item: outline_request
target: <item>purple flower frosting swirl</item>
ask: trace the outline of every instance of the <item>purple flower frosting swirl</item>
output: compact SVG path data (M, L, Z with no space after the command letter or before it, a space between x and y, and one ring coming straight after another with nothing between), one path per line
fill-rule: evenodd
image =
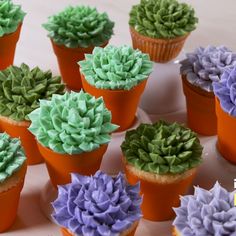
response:
M217 47L213 46L209 46L205 48L201 47L197 48L194 52L186 54L187 59L180 62L181 66L180 70L181 74L186 75L187 80L192 84L201 88L206 91L211 92L213 91L212 82L219 81L221 76L225 69L230 68L236 65L236 53L234 53L230 50L224 46L219 46Z
M234 68L230 69L226 69L224 73L222 74L221 79L220 81L216 82L213 83L214 94L219 98L222 109L227 113L228 113L231 115L236 117L236 65Z
M195 192L193 196L185 196L181 198L181 206L174 209L176 213L176 218L173 223L182 236L235 236L236 228L236 208L234 205L234 192L230 193L216 182L214 186L210 191L197 187L195 188Z
M110 236L117 235L129 228L132 224L140 219L142 217L140 207L142 199L139 194L140 188L139 184L133 186L128 184L125 179L124 175L120 173L117 177L113 178L99 171L93 176L82 176L78 174L71 174L72 182L69 184L58 187L58 197L52 204L55 212L52 215L57 224L67 229L71 232L79 236Z

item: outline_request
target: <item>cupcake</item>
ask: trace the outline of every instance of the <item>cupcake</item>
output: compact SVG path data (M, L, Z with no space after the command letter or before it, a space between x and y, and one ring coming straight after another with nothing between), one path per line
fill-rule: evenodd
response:
M190 195L181 197L181 204L179 208L174 209L176 213L176 218L173 223L174 229L173 236L234 236L236 231L236 208L234 205L234 197L235 193L229 192L225 189L217 182L211 190L206 190L196 186L195 190L194 195Z
M196 168L198 167L202 160L201 156L202 152L202 147L196 134L189 129L177 123L167 123L163 121L160 121L154 124L141 124L137 129L129 131L126 134L125 139L121 146L123 154L123 161L127 178L130 184L134 184L140 181L141 192L143 195L143 202L141 208L145 219L156 221L161 221L170 220L174 215L173 207L177 207L179 204L179 195L185 194L191 184L196 172Z
M9 66L6 70L0 71L0 127L3 131L8 133L12 137L20 138L21 142L26 154L28 164L30 165L39 163L43 160L40 154L37 150L36 142L33 135L27 130L30 125L30 121L28 116L30 112L39 107L39 99L50 99L53 93L64 93L64 86L61 82L61 78L57 76L53 77L51 71L43 71L37 67L31 70L26 64L21 64L21 67L13 66Z
M141 198L139 194L139 183L133 186L128 184L123 174L120 173L119 175L113 178L98 170L94 176L84 176L76 174L71 174L71 183L58 187L58 198L52 203L54 210L52 216L55 221L61 228L62 234L65 236L103 236L107 235L128 236L133 236L138 225L138 223L141 217L141 209L140 211Z
M20 140L16 138L11 138L8 134L4 133L0 133L0 207L1 211L0 218L0 233L5 231L12 226L16 217L20 195L22 188L23 188L27 165L26 164L26 158L23 150L20 144Z
M113 33L114 22L111 21L106 13L100 13L94 8L87 6L74 6L76 7L69 6L59 13L53 16L49 17L48 22L42 26L48 31L48 35L51 40L54 52L57 57L59 67L63 80L67 85L68 88L74 90L80 90L82 86L81 81L79 67L77 62L84 59L84 53L91 53L95 46L99 46L103 47L107 44Z
M111 139L111 133L118 128L117 126L111 123L111 113L105 106L102 98L96 98L82 91L78 93L74 92L67 92L63 95L54 94L51 100L40 100L40 107L28 115L31 121L29 129L37 140L39 149L46 163L48 171L52 184L56 187L59 185L70 183L70 173L78 173L84 175L90 175L95 173L99 168L104 154Z
M186 59L181 62L181 66L180 70L182 78L183 90L186 97L187 112L188 124L189 128L198 133L204 135L216 135L216 126L215 101L215 97L213 91L213 87L212 83L220 81L220 78L225 69L233 67L236 63L236 54L224 46L209 46L205 48L201 47L197 48L194 52L186 54Z
M85 60L79 62L82 79L82 83L85 91L97 97L102 96L107 107L112 113L112 122L119 125L120 127L119 131L125 130L131 126L135 119L135 115L140 98L143 92L148 78L152 70L153 63L150 60L148 55L143 53L139 50L135 50L128 46L121 46L117 47L108 45L104 48L96 47L91 54L86 54Z
M216 105L217 127L217 131L218 139L217 146L219 151L223 157L234 164L236 164L236 149L235 145L236 133L236 78L236 65L235 67L226 69L222 75L220 80L213 82L213 87L214 93L216 97Z
M175 0L141 0L139 4L133 6L130 12L130 17L129 22L132 41L134 48L139 48L141 51L150 55L151 60L162 63L167 62L177 57L182 49L186 39L189 35L196 27L198 20L195 16L195 13L193 8L185 3L180 3Z
M21 7L22 6L13 4L11 0L1 0L0 3L0 70L3 70L9 66L13 64L16 46L17 43L19 39L22 24L25 14L21 9Z

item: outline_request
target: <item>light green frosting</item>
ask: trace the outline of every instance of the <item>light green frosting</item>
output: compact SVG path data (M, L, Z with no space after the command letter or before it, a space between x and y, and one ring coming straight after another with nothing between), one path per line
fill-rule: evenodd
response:
M5 116L17 121L29 120L28 115L31 112L35 109L39 107L39 99L50 99L53 93L64 93L65 86L61 83L61 77L57 76L53 77L51 71L44 72L37 67L31 70L26 64L21 64L20 68L16 66L11 66L4 70L0 72L0 115Z
M9 134L4 133L0 133L0 184L4 182L6 179L10 177L21 168L24 163L25 163L26 159L24 152L21 146L20 140L16 138L10 138Z
M14 5L11 0L1 0L0 3L0 37L1 37L6 34L9 34L15 32L18 26L23 20L26 13L23 12L20 5Z
M89 94L82 91L82 90L78 93L74 92L67 92L63 95L53 95L51 101L44 100L40 100L40 107L32 112L29 117L32 122L29 129L35 136L38 141L44 146L49 148L54 151L59 153L78 154L84 152L90 152L100 147L100 145L106 144L110 141L111 137L110 133L117 129L118 126L111 123L111 112L106 108L102 97L97 99Z
M81 47L86 48L92 46L100 46L106 42L110 39L113 32L114 22L111 21L106 13L99 13L96 8L92 8L88 6L74 6L76 7L69 6L63 11L57 14L50 17L49 18L47 23L43 24L43 27L49 32L48 35L56 44L63 45L70 48L74 48Z
M190 169L199 165L202 160L201 155L203 149L196 134L189 129L177 123L167 123L163 121L160 121L154 124L142 124L135 130L127 131L125 139L121 146L124 155L128 163L132 164L137 168L145 171L157 174L169 174L167 173L175 174L182 173Z
M79 62L81 72L85 77L88 83L96 87L96 88L116 90L116 89L129 90L138 84L142 81L147 79L149 75L152 71L153 64L150 60L149 55L142 53L139 49L134 50L129 46L123 46L117 47L109 45L104 48L95 47L92 54L85 54L85 60Z
M168 39L177 37L185 35L192 31L196 28L196 23L198 22L198 18L195 17L195 12L193 8L185 3L180 3L175 0L141 0L139 4L132 7L130 14L130 18L129 23L136 31L145 36L153 38L161 38Z

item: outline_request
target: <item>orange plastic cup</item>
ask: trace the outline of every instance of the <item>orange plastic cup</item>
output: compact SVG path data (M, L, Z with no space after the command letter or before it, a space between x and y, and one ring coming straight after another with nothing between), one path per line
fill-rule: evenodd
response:
M17 42L18 42L22 25L22 22L18 27L16 31L12 33L4 35L5 36L0 37L0 70L3 70L13 64L15 52Z
M85 58L85 54L91 54L94 48L94 46L86 48L70 48L63 46L65 45L60 45L56 44L52 39L51 41L54 52L57 57L57 59L60 71L63 81L70 90L78 91L81 90L82 86L80 75L80 66L78 65L78 61L80 61L84 59ZM100 47L104 47L106 46L108 42L105 43L105 44Z
M141 96L145 88L147 80L145 80L134 87L130 90L113 90L99 89L89 84L85 79L83 74L81 74L82 82L84 90L97 98L99 97L103 97L106 106L108 110L110 110L112 114L112 123L113 123L120 126L120 128L116 131L122 131L127 129L130 128L135 120L135 116L139 102Z
M43 158L38 150L37 144L36 140L34 136L28 129L30 125L30 121L24 121L18 122L10 119L6 117L0 116L0 126L3 132L4 132L8 133L11 137L16 138L20 138L22 146L23 146L27 159L27 164L29 165L33 165L38 164L43 162Z
M57 185L63 185L71 182L71 178L70 173L78 173L82 175L91 175L95 174L100 167L103 156L107 149L108 145L103 145L99 148L91 152L83 152L85 153L71 155L67 154L63 154L57 153L46 147L45 147L38 143L39 150L44 158L50 178L53 186L57 188Z
M187 81L186 76L182 76L182 80L183 90L186 97L187 115L187 117L188 127L194 131L202 135L210 136L212 135L216 135L217 131L217 122L215 110L215 97L213 92L207 92L198 87L191 84Z
M232 116L231 116L222 109L218 98L215 99L216 103L216 107L217 123L217 132L218 138L217 147L222 156L231 163L236 164L236 147L235 143L236 137L236 118Z

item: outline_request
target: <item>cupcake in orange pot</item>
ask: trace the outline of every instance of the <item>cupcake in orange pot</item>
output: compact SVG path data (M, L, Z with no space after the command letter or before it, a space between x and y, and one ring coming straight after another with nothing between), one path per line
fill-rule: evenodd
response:
M20 140L16 138L11 138L8 134L4 133L0 133L0 212L1 210L0 219L0 233L4 232L13 225L16 216L19 202L20 194L24 184L24 180L27 168L25 155L20 143Z
M63 95L53 95L51 100L40 100L40 107L32 112L29 116L31 122L29 129L35 136L38 142L39 149L46 163L48 171L52 184L55 186L70 183L70 173L77 173L85 175L90 175L95 173L99 168L103 157L111 138L111 132L117 129L117 126L111 123L111 113L105 106L102 98L96 98L82 91L78 93L74 92L67 92Z
M82 87L79 68L77 62L84 59L84 53L91 53L95 46L104 46L107 44L113 33L114 22L111 21L106 13L100 13L94 8L87 6L74 6L76 7L69 6L59 13L50 17L49 18L47 23L42 25L48 31L48 35L51 40L54 52L57 57L59 67L63 80L69 89L79 91Z
M202 152L202 147L196 134L189 129L176 123L167 123L163 121L160 121L154 124L141 124L137 129L129 131L126 134L125 140L121 146L123 153L123 160L125 167L125 173L130 184L134 184L140 181L141 193L143 196L143 202L141 207L144 218L153 221L164 221L172 219L174 216L174 212L172 208L180 205L179 196L185 194L188 189L191 185L197 169L202 160L201 156Z
M215 111L215 96L213 92L213 87L212 83L215 82L220 81L220 78L225 69L233 67L236 63L236 54L224 46L209 46L205 48L201 47L197 48L194 52L186 54L186 59L181 62L181 67L180 69L182 77L183 90L186 97L187 113L187 120L189 128L198 133L204 135L215 135L217 131L217 121Z
M133 6L130 12L130 16L129 23L131 36L134 48L140 49L141 51L150 55L152 61L164 63L176 58L182 49L186 39L189 35L196 27L198 20L195 16L195 13L193 8L185 3L180 3L175 0L141 0L139 4Z
M30 165L39 163L43 161L42 157L38 151L36 141L33 135L27 130L30 125L28 114L39 106L39 99L50 99L53 93L64 93L64 86L61 82L61 78L57 76L53 77L51 72L49 71L44 72L37 67L31 70L26 64L23 64L19 67L15 66L11 66L0 72L0 128L12 137L20 138L21 142L26 154L28 164Z
M76 174L72 174L71 183L59 187L58 196L56 200L52 203L54 210L52 216L57 224L62 227L61 231L64 236L99 236L112 235L121 236L134 236L139 221L142 215L140 210L141 198L139 194L139 184L133 185L128 184L123 174L119 174L113 178L98 170L94 176L84 176Z
M107 107L112 113L112 122L120 126L119 131L125 130L131 126L135 119L135 114L138 106L139 100L144 90L148 78L152 70L153 63L150 60L148 55L143 53L139 50L135 50L128 46L121 46L117 47L108 45L104 48L95 47L92 54L86 54L85 59L79 63L81 70L82 81L84 90L96 97L102 96Z
M236 147L235 143L236 137L236 66L230 69L226 69L222 76L220 81L213 83L213 87L216 98L216 104L217 126L217 131L218 139L217 146L219 151L223 157L234 164L236 164Z
M11 0L1 0L0 3L0 70L3 70L9 66L13 64L16 46L20 36L20 33L22 24L25 14L21 9L21 7L22 6L13 4Z

